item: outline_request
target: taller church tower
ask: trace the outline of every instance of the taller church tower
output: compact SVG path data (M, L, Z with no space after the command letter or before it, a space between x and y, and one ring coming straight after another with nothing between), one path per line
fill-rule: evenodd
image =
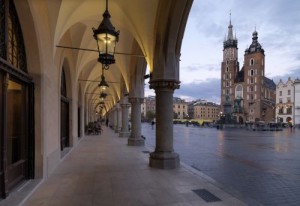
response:
M231 17L230 19L227 37L225 35L225 38L223 44L223 60L221 64L221 111L225 111L224 110L223 106L226 101L226 96L228 100L228 96L229 98L230 102L233 106L233 101L235 96L234 91L235 91L234 84L235 79L236 79L239 72L238 51L237 43L238 43L237 39L233 35L233 27L231 23Z

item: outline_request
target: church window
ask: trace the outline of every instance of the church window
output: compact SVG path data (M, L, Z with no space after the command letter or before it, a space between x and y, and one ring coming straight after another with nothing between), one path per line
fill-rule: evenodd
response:
M226 94L229 95L229 89L226 89Z
M252 68L250 71L250 76L253 76L254 74L254 70Z
M229 68L227 66L226 68L226 72L229 72Z
M229 81L226 82L226 87L229 87Z
M235 91L235 98L243 98L243 89L242 84L241 86L240 84L236 86Z
M254 59L252 59L254 58L250 59L250 65L254 65Z
M251 92L255 91L253 90L253 86L250 86L250 92Z
M250 79L250 83L253 84L254 82L254 78L252 76Z

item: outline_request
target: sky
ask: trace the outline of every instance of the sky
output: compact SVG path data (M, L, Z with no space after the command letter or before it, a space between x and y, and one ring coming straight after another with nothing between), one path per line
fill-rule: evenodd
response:
M293 79L300 78L300 1L294 0L194 0L187 23L181 50L180 67L180 77L181 85L179 90L175 90L174 96L188 100L203 99L217 103L220 103L220 88L221 66L223 55L223 41L228 31L228 27L231 13L231 21L233 26L233 30L238 40L238 57L241 68L243 64L244 54L245 49L252 43L252 34L255 29L258 33L258 40L265 51L265 76L271 79L277 84L281 78L285 83L290 76ZM145 96L154 95L154 90L150 90L148 85L145 86Z

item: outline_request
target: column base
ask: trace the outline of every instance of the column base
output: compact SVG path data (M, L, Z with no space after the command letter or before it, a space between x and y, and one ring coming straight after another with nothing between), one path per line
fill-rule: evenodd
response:
M120 132L120 128L115 127L114 130L115 133L119 133Z
M129 138L128 141L128 146L144 146L145 144L145 140L142 138Z
M120 137L129 137L130 133L125 131L125 132L120 131L119 136Z
M162 169L174 169L179 168L180 164L179 154L172 152L152 152L151 154L150 152L149 165L150 167Z

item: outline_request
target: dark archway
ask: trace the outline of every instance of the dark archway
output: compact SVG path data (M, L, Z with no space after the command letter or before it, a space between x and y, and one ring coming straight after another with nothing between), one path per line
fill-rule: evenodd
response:
M244 122L243 118L240 116L238 122L240 123L238 124L243 124Z
M62 68L61 79L61 132L60 139L61 147L61 151L65 149L63 148L69 147L70 143L69 132L69 101L67 97L67 89L66 78L64 68Z

